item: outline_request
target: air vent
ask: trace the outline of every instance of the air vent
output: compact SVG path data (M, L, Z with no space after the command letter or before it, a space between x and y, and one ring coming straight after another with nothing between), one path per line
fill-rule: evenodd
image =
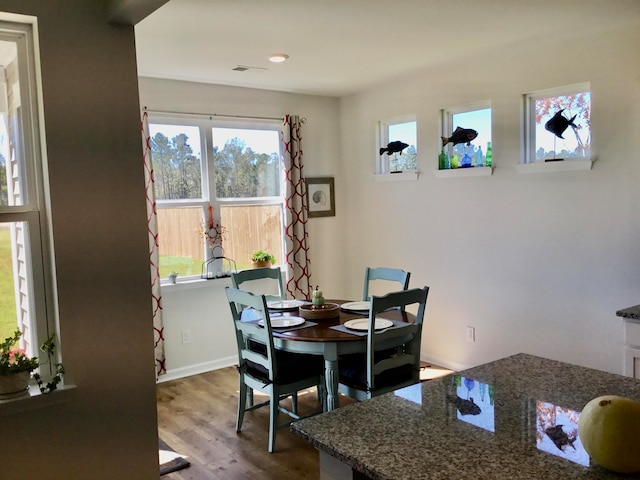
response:
M236 67L232 69L233 71L244 72L249 71L255 73L261 74L268 70L267 68L249 66L241 65L237 65Z

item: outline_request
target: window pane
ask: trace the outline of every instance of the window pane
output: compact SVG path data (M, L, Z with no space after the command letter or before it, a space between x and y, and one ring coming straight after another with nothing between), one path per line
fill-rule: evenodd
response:
M404 148L401 153L396 153L389 155L389 167L390 171L413 171L417 169L417 158L416 121L388 125L388 136L389 142L398 141L405 143L409 146Z
M13 334L18 326L16 309L14 269L12 262L13 253L10 228L9 224L0 224L0 339L4 339Z
M262 250L275 255L277 264L283 264L282 252L283 238L282 215L282 205L224 205L220 206L221 224L227 228L223 241L223 245L225 256L235 260L239 270L251 267L251 257L254 252Z
M468 146L466 141L455 145L450 143L445 147L450 155L452 168L463 167L481 167L487 165L486 158L487 151L491 142L491 108L485 108L456 113L451 114L451 132L445 132L451 135L459 127L465 129L473 129L478 133L477 137L472 140Z
M280 196L280 173L281 169L279 132L274 130L264 130L225 128L212 128L213 142L213 161L215 176L216 197L220 199L268 197Z
M574 94L535 99L535 141L534 148L536 161L545 159L564 158L581 158L590 157L591 138L590 121L590 91L583 91ZM560 119L561 126L567 125L565 130L561 133L562 139L544 127L557 114L556 120L564 116L564 120Z
M203 220L203 211L201 207L188 207L184 208L164 208L158 209L158 224L160 267L160 278L167 278L171 271L175 271L181 276L201 275L202 265L204 261L205 243L200 234Z
M202 199L201 141L199 128L194 126L155 124L149 124L151 140L152 157L154 168L154 175L156 196L156 200Z

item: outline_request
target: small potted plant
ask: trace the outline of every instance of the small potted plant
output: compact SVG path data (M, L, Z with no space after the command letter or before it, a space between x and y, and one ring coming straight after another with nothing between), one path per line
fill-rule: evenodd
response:
M5 339L0 345L0 399L23 395L27 393L30 381L31 373L41 365L37 357L28 357L24 350L16 346L22 336L22 332L17 329L13 336ZM42 393L48 393L56 389L58 384L61 380L64 370L62 364L55 364L55 374L51 381L44 385L42 380L39 374L35 372L34 377ZM54 353L55 346L54 342L55 334L53 334L41 345L41 350L49 356Z
M252 255L252 264L254 268L258 268L271 267L276 261L275 257L269 253L259 250Z

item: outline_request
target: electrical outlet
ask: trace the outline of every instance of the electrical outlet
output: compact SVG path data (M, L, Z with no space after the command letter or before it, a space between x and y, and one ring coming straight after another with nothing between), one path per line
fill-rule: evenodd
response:
M466 338L468 342L475 342L475 328L471 326L467 326L466 329Z
M191 343L191 331L189 330L182 330L182 344L187 344Z

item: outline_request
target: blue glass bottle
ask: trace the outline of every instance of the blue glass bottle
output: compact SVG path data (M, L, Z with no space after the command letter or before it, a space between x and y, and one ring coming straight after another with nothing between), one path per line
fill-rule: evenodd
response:
M467 168L472 166L472 160L468 153L467 154L466 151L461 160L461 167L463 168Z
M480 148L479 146L478 148L475 155L475 167L483 167L484 165L484 157L481 146Z

